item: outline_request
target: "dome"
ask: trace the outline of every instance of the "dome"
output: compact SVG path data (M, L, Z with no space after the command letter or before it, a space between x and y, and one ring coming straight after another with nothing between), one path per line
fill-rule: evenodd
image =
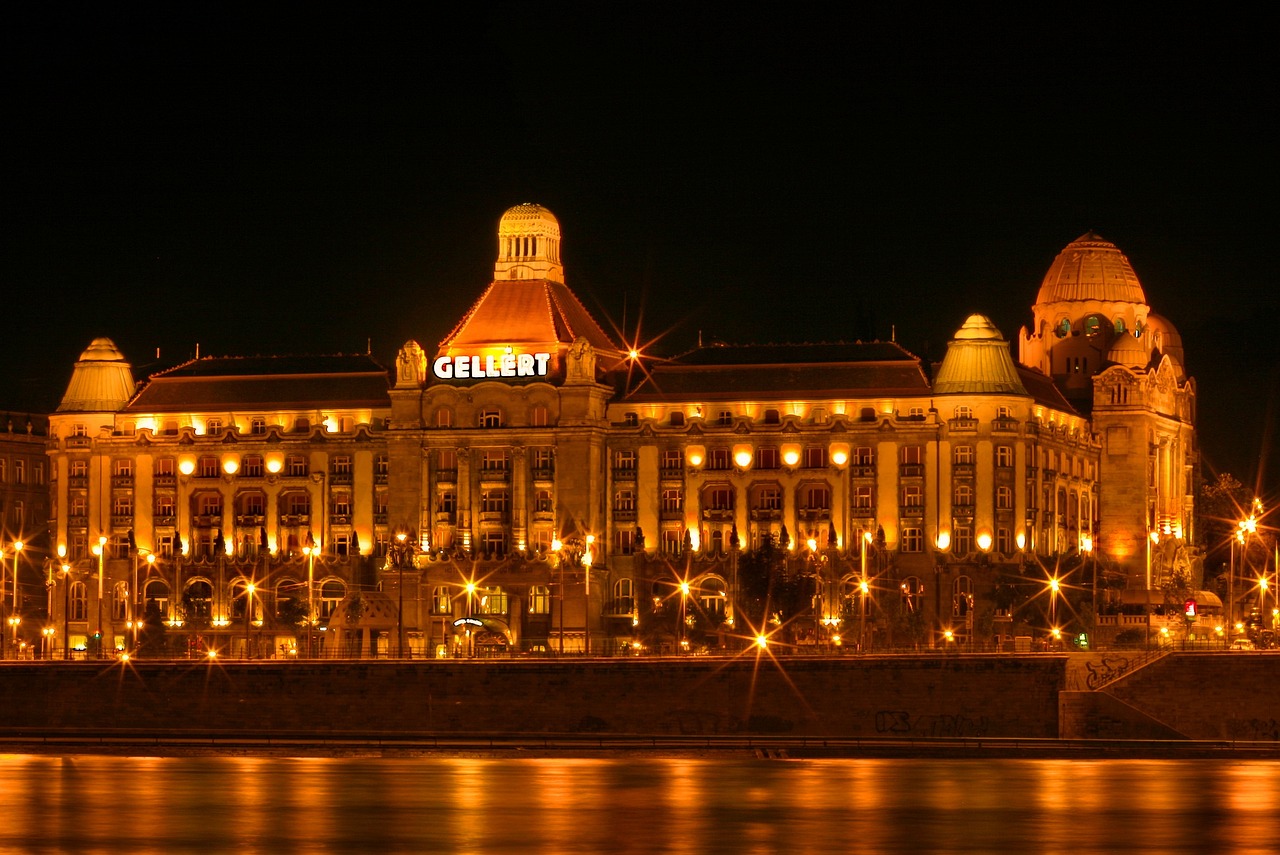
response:
M1027 394L1017 373L1008 344L994 324L985 316L975 314L968 317L949 344L934 381L934 391L939 394L956 393L980 394L984 393Z
M506 210L500 219L498 229L498 251L494 276L495 281L544 279L564 283L564 277L560 254L561 235L559 222L549 210L537 203L522 203Z
M1130 368L1145 369L1150 361L1150 354L1146 346L1131 334L1122 334L1114 342L1107 354L1107 361Z
M1180 365L1184 364L1184 350L1181 337L1172 323L1163 316L1152 313L1147 315L1147 324L1143 332L1143 337L1146 347L1156 349L1163 355L1168 355L1177 361Z
M96 338L83 353L74 368L70 382L56 412L113 412L125 405L135 392L135 385L130 366L114 343L109 338Z
M1058 254L1045 276L1037 298L1037 304L1076 301L1123 302L1145 304L1146 299L1140 283L1127 257L1112 243L1090 231L1073 241Z

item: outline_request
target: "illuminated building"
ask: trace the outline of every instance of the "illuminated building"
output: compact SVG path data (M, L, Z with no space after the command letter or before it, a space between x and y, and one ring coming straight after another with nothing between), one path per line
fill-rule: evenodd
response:
M0 412L0 546L0 556L5 584L0 587L0 625L5 631L0 641L0 658L37 655L40 648L41 626L31 620L17 626L18 648L13 645L15 634L10 619L44 609L46 601L44 556L47 552L49 489L46 475L48 463L45 453L48 425L46 416L27 413ZM17 594L15 598L15 551L17 556ZM15 550L15 544L23 544L23 548Z
M1131 270L1113 246L1088 235L1059 255L1035 305L1035 333L1022 332L1019 365L1000 331L982 314L965 318L936 367L891 342L705 347L662 361L631 351L604 330L566 284L559 224L549 210L525 203L500 218L493 280L434 351L406 341L390 375L368 357L196 359L135 386L130 368L109 340L96 340L84 354L50 428L56 539L71 556L73 634L83 643L96 629L93 546L104 537L105 644L123 647L128 622L149 609L182 633L229 651L263 654L482 656L506 651L619 653L639 644L674 651L756 635L740 602L749 557L779 544L778 573L804 588L802 615L782 630L795 645L922 644L1007 640L1017 619L1005 589L1098 545L1098 558L1133 574L1131 528L1145 540L1143 514L1170 537L1189 537L1189 480L1194 460L1191 382L1182 377L1173 327L1149 313ZM649 614L666 609L674 629L642 637ZM1077 251L1103 254L1103 264L1067 266ZM1160 474L1133 487L1128 479L1149 464ZM316 623L288 626L302 603Z

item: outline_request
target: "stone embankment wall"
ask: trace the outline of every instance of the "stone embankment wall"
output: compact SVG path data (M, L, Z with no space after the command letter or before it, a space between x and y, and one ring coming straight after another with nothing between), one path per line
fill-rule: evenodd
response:
M361 662L11 663L0 668L0 730L41 732L232 733L241 735L328 734L614 733L619 734L777 734L847 737L1000 737L1053 738L1059 734L1059 694L1065 687L1065 656L999 656L788 658L750 655L732 659Z

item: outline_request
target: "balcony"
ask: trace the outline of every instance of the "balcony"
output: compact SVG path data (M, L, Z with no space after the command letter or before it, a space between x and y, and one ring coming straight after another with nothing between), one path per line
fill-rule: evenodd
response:
M454 525L456 516L454 511L436 511L434 518L436 524L449 525Z
M246 513L236 515L235 520L236 525L245 527L254 526L260 526L265 524L265 515L261 513Z
M851 465L850 470L851 476L857 478L874 478L876 473L874 464Z
M91 438L87 436L73 436L65 438L65 447L69 449L76 448L89 448L91 445Z
M972 478L975 473L975 463L954 463L952 467L952 473L954 477L967 478Z
M479 514L479 522L483 524L506 524L508 517L508 513L504 510L491 510L489 511L481 511Z
M536 522L554 522L554 510L540 510L542 509L533 511L533 520Z
M975 512L975 505L972 503L967 503L963 504L953 504L952 509L953 515L958 518L965 519L972 519Z
M684 475L684 470L682 466L676 467L665 467L660 470L660 478L664 480L673 481L678 481L683 479Z
M457 468L450 469L438 469L435 471L436 481L439 483L457 483Z
M373 477L374 485L385 485L388 481L388 473L384 472L375 472Z
M735 511L731 508L709 508L702 511L702 519L706 521L719 522L731 522Z
M992 421L992 428L993 432L1004 433L1016 433L1018 429L1018 424L1017 420L1009 417L998 417Z
M220 512L216 514L203 514L195 516L193 522L197 527L219 527L222 523L222 516Z
M336 485L350 485L353 481L353 474L349 471L344 472L334 472L330 474L329 479L330 483Z
M111 519L113 528L121 529L133 526L133 516L131 512L130 514L113 514Z
M920 463L901 463L899 469L899 473L901 477L922 477L924 473L924 466Z
M111 487L121 489L131 489L134 485L134 477L131 475L113 475L111 479Z
M352 518L350 514L333 513L330 516L330 524L337 526L350 526L351 524Z
M170 527L176 525L176 516L171 513L158 513L153 516L152 521L155 526Z
M971 417L958 417L948 420L948 427L951 432L976 432L978 425L978 419Z
M664 508L660 510L659 515L660 520L668 521L669 520L683 520L684 512L682 508Z
M176 475L170 474L157 474L153 476L153 485L157 488L172 488L176 487L177 481Z
M782 515L781 509L775 508L758 508L750 510L750 519L753 521L776 521L781 519Z
M633 522L636 518L636 511L634 508L628 509L615 509L612 512L613 520L621 522Z
M801 508L797 510L797 516L798 520L815 521L829 519L831 513L829 508Z
M550 467L536 467L532 469L532 477L534 481L552 482L554 479L554 469Z
M281 525L286 526L300 526L310 523L310 514L287 514L281 516Z
M627 467L621 468L615 467L612 471L612 476L614 481L634 481L637 476L637 470L633 467Z
M374 525L379 526L385 526L388 521L388 515L384 512L382 513L375 513L373 516Z
M510 479L510 469L481 469L479 473L479 478L482 483L507 483Z

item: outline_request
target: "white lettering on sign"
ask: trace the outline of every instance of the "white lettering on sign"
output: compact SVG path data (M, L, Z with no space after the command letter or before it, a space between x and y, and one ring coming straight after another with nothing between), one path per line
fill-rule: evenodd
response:
M432 366L435 377L442 380L541 377L547 376L551 353L515 353L509 348L501 355L442 356L435 359Z

